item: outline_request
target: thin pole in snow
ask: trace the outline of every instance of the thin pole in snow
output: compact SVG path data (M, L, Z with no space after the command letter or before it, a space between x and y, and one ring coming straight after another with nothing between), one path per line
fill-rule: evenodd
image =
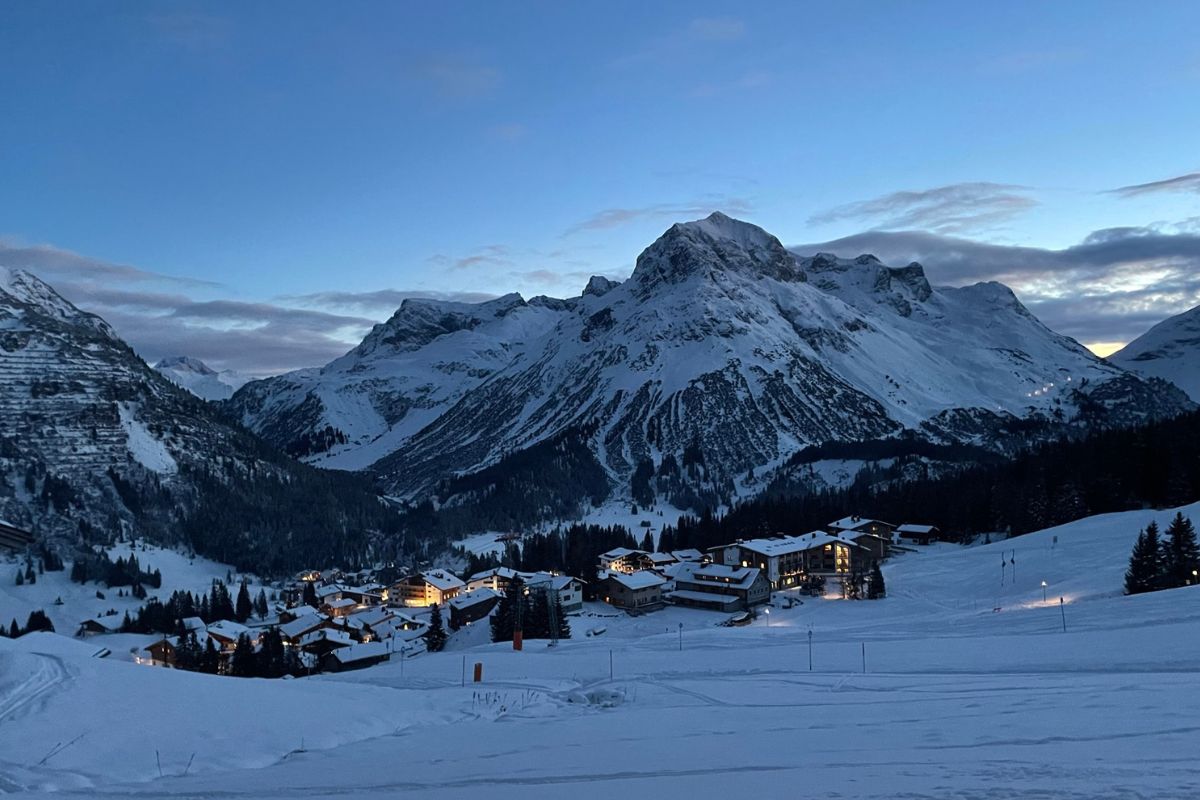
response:
M813 671L812 649L813 633L810 627L808 634L808 650L809 672Z
M1065 618L1065 607L1064 598L1060 595L1060 609L1062 620L1063 632L1065 633L1067 629Z
M681 621L678 625L679 635L679 651L682 652L682 641L683 643L682 636L683 624Z
M610 681L613 680L614 675L613 664L613 652L610 648Z
M461 684L464 689L465 687L466 665L466 656L464 655L462 659L462 682Z
M865 646L865 642L862 642L862 663L863 673L865 674L867 670L866 669Z

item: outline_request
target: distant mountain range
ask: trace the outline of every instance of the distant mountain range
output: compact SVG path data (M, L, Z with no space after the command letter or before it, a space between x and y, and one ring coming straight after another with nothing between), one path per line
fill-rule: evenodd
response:
M479 305L410 299L346 355L325 366L247 383L225 404L247 427L296 456L323 467L369 471L392 496L454 506L501 494L506 502L559 505L539 491L547 483L573 494L570 501L669 496L692 508L759 489L764 476L805 445L908 435L939 443L966 443L1003 451L1032 426L1051 436L1089 426L1119 426L1173 415L1193 406L1176 386L1124 370L1042 325L1005 286L989 282L961 288L932 287L919 263L890 268L868 254L847 260L826 254L803 258L754 225L715 214L703 220L674 225L640 255L631 278L620 283L594 277L578 298L562 299L508 295Z
M232 370L215 371L201 360L185 356L160 359L153 367L173 382L204 400L215 401L226 400L239 388L251 379Z
M1148 377L1160 378L1171 382L1188 393L1193 401L1200 403L1200 306L1161 322L1117 352L1110 356L1109 360L1122 367Z

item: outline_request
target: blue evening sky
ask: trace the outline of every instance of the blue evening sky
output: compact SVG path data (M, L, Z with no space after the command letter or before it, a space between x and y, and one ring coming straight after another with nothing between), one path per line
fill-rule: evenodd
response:
M589 274L627 275L637 254L671 223L720 210L758 223L788 244L821 243L876 230L919 231L981 243L1059 252L1100 231L1125 227L1182 239L1170 263L1193 256L1200 200L1200 2L968 3L880 2L799 3L282 3L6 3L0 11L0 235L5 249L87 307L87 295L146 355L159 356L133 317L182 319L179 301L230 301L228 317L183 325L223 330L255 325L246 309L304 308L344 319L312 335L332 338L328 347L298 345L295 360L251 364L207 341L196 355L259 372L317 362L360 335L363 320L385 318L394 300L349 295L388 290L468 297L507 292L577 295ZM1065 328L1083 341L1125 341L1149 320L1200 302L1200 293L1173 285L1151 298L1139 296L1137 324ZM1142 291L1161 278L1164 263L1125 262L1087 274L1103 290ZM1046 266L1046 274L1001 270L1032 303L1070 300L1070 286ZM209 286L83 271L92 263L216 283ZM959 274L930 253L933 279L954 283ZM116 296L116 289L158 295L158 301ZM1109 190L1159 181L1165 184L1116 193Z

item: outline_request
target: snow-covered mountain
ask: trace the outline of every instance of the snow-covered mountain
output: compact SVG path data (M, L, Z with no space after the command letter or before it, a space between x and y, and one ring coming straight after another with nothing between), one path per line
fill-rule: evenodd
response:
M510 295L479 305L410 300L347 355L325 366L245 385L229 403L247 426L322 467L371 470L398 496L423 497L445 479L514 459L535 460L543 480L588 456L619 492L653 480L661 491L684 482L730 492L809 443L889 437L912 429L931 439L1000 445L1009 425L1033 417L1048 424L1119 424L1176 413L1190 404L1174 387L1146 381L1093 356L1077 342L1047 329L1002 285L990 283L955 289L930 287L919 263L891 269L874 258L798 257L759 227L715 214L703 220L673 226L639 256L632 276L621 284L594 277L581 296L564 300Z
M310 532L325 558L345 559L330 533L344 502L379 507L378 499L364 487L333 485L332 476L296 464L246 430L229 423L217 408L200 400L148 366L101 318L76 308L30 272L0 267L0 517L62 544L105 541L121 533L150 536L171 543L180 542L186 516L198 509L226 517L225 528L213 526L187 543L201 551L207 546L231 561L271 563L271 558L252 558L246 554L280 552L279 542L265 541L264 529L276 534L272 521L238 515L241 501L255 511L264 498L296 486L297 504L313 498L305 519L331 508L336 519L306 533L299 524L286 523L288 550L304 549ZM276 518L287 509L271 509Z
M160 359L153 367L173 382L204 400L217 401L228 399L239 388L252 379L232 370L215 371L201 360L185 356Z
M1200 305L1163 321L1108 358L1114 363L1145 376L1159 378L1169 381L1187 392L1193 401L1200 402Z

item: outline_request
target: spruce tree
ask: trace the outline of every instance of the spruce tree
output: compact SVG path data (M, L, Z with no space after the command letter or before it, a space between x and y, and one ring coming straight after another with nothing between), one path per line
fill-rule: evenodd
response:
M524 601L524 582L518 578L514 578L508 585L506 589L490 619L492 642L512 641L515 627L516 616Z
M253 604L249 594L248 588L246 583L242 582L240 586L236 601L235 610L235 618L240 623L245 623L251 615L253 610Z
M9 630L9 637L15 639L21 635L21 631L19 627L16 619L14 618L11 622Z
M1194 572L1200 570L1200 548L1197 544L1196 534L1191 520L1178 513L1169 524L1162 547L1163 561L1162 565L1163 583L1164 588L1174 588L1188 585L1195 582Z
M238 638L230 663L230 674L239 677L252 677L256 674L257 662L256 655L252 644L248 636L242 633Z
M877 562L872 567L868 592L868 599L874 600L882 598L886 596L886 589L884 580L880 566Z
M447 637L443 624L441 611L439 605L435 603L431 606L430 619L428 630L423 634L427 652L439 652L444 648Z
M269 612L269 608L265 590L260 589L260 591L255 599L254 606L256 615L261 619L265 619Z
M1160 547L1155 523L1151 522L1149 526L1140 532L1133 547L1125 577L1125 594L1130 595L1153 591L1160 586Z
M315 587L314 582L310 581L305 581L304 583L302 600L303 604L317 609L320 605L318 600Z

